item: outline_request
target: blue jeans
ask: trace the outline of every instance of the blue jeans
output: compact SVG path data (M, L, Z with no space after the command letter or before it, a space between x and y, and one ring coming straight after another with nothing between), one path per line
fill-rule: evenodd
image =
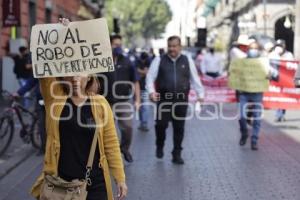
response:
M241 92L239 95L240 118L240 130L242 135L244 136L248 135L247 120L247 111L249 111L249 106L251 106L251 110L252 114L253 122L252 136L251 138L252 142L257 142L259 135L261 124L261 119L263 106L262 102L263 98L263 93L251 93Z
M276 119L281 120L279 119L283 119L286 113L286 110L282 109L278 109L277 111L276 109Z
M149 102L149 96L146 90L142 90L141 93L141 106L139 110L139 113L140 125L144 127L147 127L148 121L148 115L149 111L148 107L150 107L146 104Z
M29 109L31 105L31 100L25 97L22 102L22 105L27 109ZM18 81L20 87L22 87L26 85L26 82L30 79L19 78ZM26 92L25 95L27 94Z

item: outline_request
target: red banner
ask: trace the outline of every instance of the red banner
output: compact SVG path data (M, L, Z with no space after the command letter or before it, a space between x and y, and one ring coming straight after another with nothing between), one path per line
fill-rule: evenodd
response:
M3 0L2 5L2 21L3 27L21 26L20 9L20 4L21 4L20 0Z
M206 102L225 103L236 102L235 91L229 88L228 85L228 77L226 76L221 76L215 79L211 77L204 75L200 77L205 90L205 97L204 101ZM197 100L197 96L195 91L191 90L190 92L189 99L193 102Z
M295 88L294 81L294 77L299 63L295 61L270 60L270 62L272 67L279 72L279 76L278 76L277 80L270 81L269 91L264 93L264 107L268 109L300 109L300 88Z
M270 81L269 91L264 93L263 104L266 109L300 109L300 88L295 88L294 78L299 62L295 61L271 60L270 63L275 72L278 71L277 75L272 78L274 79ZM228 76L222 76L215 79L205 75L200 77L200 78L205 89L205 97L204 101L206 102L225 103L236 102L235 91L228 87ZM196 91L192 90L190 91L189 100L194 103L197 99Z

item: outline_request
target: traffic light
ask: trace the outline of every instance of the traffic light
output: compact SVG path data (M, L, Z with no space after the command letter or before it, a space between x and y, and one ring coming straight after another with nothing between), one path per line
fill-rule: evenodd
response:
M206 47L207 31L207 29L205 28L198 28L197 33L197 41L195 45L198 47Z
M121 33L120 32L120 30L119 19L117 18L113 18L113 32L117 34Z

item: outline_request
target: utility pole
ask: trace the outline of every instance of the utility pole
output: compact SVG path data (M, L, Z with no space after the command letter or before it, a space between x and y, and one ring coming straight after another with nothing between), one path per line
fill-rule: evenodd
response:
M300 44L299 46L300 42L300 0L296 0L295 13L295 29L294 46L294 54L296 59L299 60L300 60Z

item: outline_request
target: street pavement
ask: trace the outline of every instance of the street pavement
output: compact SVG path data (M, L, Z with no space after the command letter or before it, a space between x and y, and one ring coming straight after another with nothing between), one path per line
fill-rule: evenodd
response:
M194 118L186 122L186 131L183 154L186 164L181 166L172 164L171 160L172 142L172 128L169 126L164 158L160 160L155 157L155 134L152 122L151 129L148 133L138 131L135 127L132 149L134 160L132 164L125 163L126 174L129 191L127 199L134 200L259 200L300 200L300 120L299 111L287 111L286 122L274 123L274 111L266 111L259 142L259 151L255 152L251 150L249 142L244 148L238 145L239 138L238 121L221 119L209 120L201 120ZM42 167L42 158L32 153L12 170L0 179L0 200L31 200L28 191L35 179L39 174ZM236 105L224 105L224 115L228 117L236 115ZM24 150L33 151L28 145ZM203 112L210 112L211 108L206 108ZM0 167L6 162L2 161Z

